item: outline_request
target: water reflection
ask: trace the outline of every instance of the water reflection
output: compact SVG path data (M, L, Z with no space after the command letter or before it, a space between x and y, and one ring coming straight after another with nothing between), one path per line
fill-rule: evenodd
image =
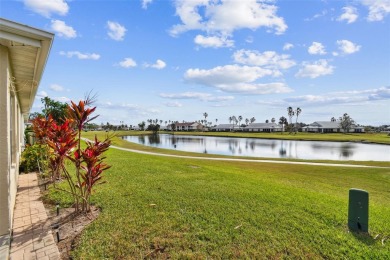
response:
M301 141L246 138L236 138L201 136L187 136L164 134L162 135L129 136L123 137L123 139L140 144L162 148L209 154L217 154L239 156L246 156L276 158L310 159L323 160L357 160L366 161L370 160L377 161L390 161L390 146L384 145L338 142Z

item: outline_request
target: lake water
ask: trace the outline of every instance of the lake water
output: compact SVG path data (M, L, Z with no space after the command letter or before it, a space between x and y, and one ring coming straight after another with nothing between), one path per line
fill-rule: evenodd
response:
M123 139L134 143L161 148L191 152L223 155L242 156L276 158L308 159L315 160L344 160L367 161L390 161L390 145L369 144L350 142L333 142L311 141L280 140L266 139L244 138L215 137L207 136L192 136L165 134L157 135L131 136L124 136Z

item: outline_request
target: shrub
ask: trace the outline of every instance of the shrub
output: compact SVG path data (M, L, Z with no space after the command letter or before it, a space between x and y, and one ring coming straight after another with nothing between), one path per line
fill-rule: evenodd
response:
M25 172L41 171L46 169L47 167L47 158L46 160L45 156L47 153L47 146L39 144L36 144L32 145L28 145L22 153L20 167L21 170Z

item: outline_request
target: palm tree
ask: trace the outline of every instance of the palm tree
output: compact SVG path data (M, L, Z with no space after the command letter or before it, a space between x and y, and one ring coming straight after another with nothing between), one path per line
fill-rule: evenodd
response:
M208 113L206 112L204 112L203 115L205 119L205 122L207 122Z
M282 133L284 131L284 127L287 123L287 119L283 116L281 118L280 116L279 123L281 126L282 124Z
M245 120L246 125L248 125L250 120L247 118Z
M250 120L250 122L251 124L256 121L255 117L252 117Z
M334 117L332 117L331 120L331 122L336 122L336 118Z
M243 117L241 116L242 115L238 116L239 127L241 125L240 122L242 121Z
M268 118L266 121L265 119L265 123L269 123L269 122Z
M275 123L276 119L275 121L275 118L272 118L271 121L273 123Z
M231 115L229 118L229 123L231 123L233 119Z
M292 107L288 107L287 109L289 118L290 129L289 127L290 133L292 133L292 129L293 130L291 126L292 122L292 117L293 117L295 113Z
M297 133L297 125L298 117L301 112L302 111L300 107L297 107L295 114L296 112L296 120L295 129L295 133Z
M218 120L219 119L215 119L217 125Z

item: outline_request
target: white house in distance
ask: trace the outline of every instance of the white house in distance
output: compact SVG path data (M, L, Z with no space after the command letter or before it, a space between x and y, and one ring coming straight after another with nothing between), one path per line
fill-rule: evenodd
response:
M282 126L275 123L252 123L244 128L243 131L254 132L280 132L284 129L283 128Z
M195 122L187 122L185 123L176 123L175 125L176 131L193 131L202 130L203 128L202 124Z
M220 124L212 128L213 131L220 131L224 132L235 131L239 131L240 129L240 127L235 124Z
M14 209L19 171L19 160L24 144L24 123L28 118L49 54L52 44L54 38L54 34L14 22L6 19L0 18L0 259L8 259L10 233L12 229L13 209Z
M340 127L340 126L339 122L335 121L334 122L330 121L317 121L302 128L302 131L305 132L326 133L341 133L345 131ZM349 132L352 133L360 133L364 132L364 127L354 125L350 128Z

